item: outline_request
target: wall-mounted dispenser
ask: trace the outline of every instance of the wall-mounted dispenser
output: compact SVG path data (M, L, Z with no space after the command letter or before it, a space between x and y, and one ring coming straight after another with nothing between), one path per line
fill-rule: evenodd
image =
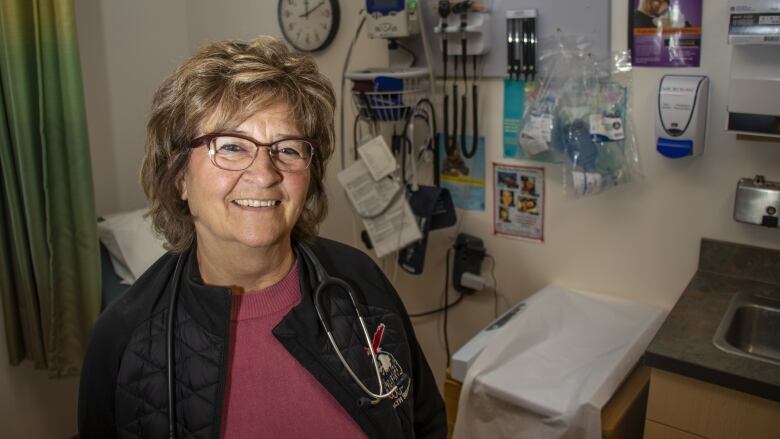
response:
M780 215L780 183L770 181L766 181L764 177L756 174L755 178L743 178L739 180L736 191L734 211L734 219L739 222L770 227L777 228Z
M733 132L780 138L780 59L780 0L730 0L729 5L729 32L728 41L732 49L727 109L728 113L727 130Z
M658 106L656 114L656 145L659 153L670 158L676 158L701 155L704 147L707 116L709 81L706 76L665 75L660 81L658 95Z

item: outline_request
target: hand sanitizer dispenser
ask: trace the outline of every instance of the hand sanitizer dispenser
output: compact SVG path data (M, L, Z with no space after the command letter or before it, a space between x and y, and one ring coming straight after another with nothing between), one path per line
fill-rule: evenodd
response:
M707 114L707 102L709 87L709 82L707 76L665 75L660 82L658 96L658 107L656 115L656 125L657 151L664 156L671 158L677 158L700 155L704 148Z

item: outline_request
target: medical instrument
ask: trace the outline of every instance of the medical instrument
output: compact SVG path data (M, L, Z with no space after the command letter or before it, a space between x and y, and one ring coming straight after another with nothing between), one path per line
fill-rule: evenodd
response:
M367 33L370 38L402 38L419 33L420 29L419 17L416 0L366 0Z
M375 405L391 396L398 391L407 388L410 378L405 372L401 374L392 388L386 392L380 370L381 366L372 345L365 322L365 317L368 313L366 306L356 298L355 291L346 281L340 278L330 276L311 249L305 243L296 243L297 255L303 258L305 264L313 267L316 275L316 287L314 293L314 305L318 318L324 329L332 347L344 367L355 382L367 396L360 397L357 401L358 406ZM366 347L370 353L379 387L378 392L374 392L367 387L355 373L351 366L347 363L334 339L329 317L322 313L322 302L325 291L330 288L339 288L348 295L354 308L366 342ZM178 255L170 287L169 309L166 326L166 335L167 339L166 348L169 439L177 439L175 424L175 379L174 375L175 367L174 358L175 350L174 327L177 301L181 279L181 269L183 261L183 253Z
M522 10L510 10L506 11L507 23L507 73L510 79L521 80L531 80L535 79L536 67L536 47L537 43L536 28L536 19L537 13L536 9L526 9Z
M410 377L406 373L401 374L393 388L385 392L380 370L380 365L366 327L364 317L367 313L367 307L356 299L356 294L350 285L342 279L330 276L310 249L304 243L298 243L299 252L314 266L318 285L314 294L314 305L319 319L324 329L332 347L344 367L356 383L369 397L364 396L358 399L358 406L375 405L392 395L397 391L406 387ZM370 353L380 389L375 393L366 387L344 358L332 334L332 328L328 316L323 314L321 306L325 290L334 287L339 288L348 295L352 303L363 332L366 347Z
M538 58L543 55L544 41L555 33L556 29L560 29L571 35L587 35L591 38L594 50L606 52L610 52L610 0L586 0L580 1L558 0L472 0L474 5L469 11L466 29L469 55L480 54L480 77L501 79L508 78L508 35L512 33L506 11L529 9L535 9L537 13L536 23L527 30L536 37L529 40L527 58L536 60L535 66L529 63L527 73L534 75L545 74L546 63L541 63ZM454 52L459 52L459 32L457 15L449 17L447 28L443 31L439 23L439 14L435 7L423 6L419 8L421 16L425 21L437 25L428 27L421 25L421 34L430 36L429 41L439 41L445 31L449 36L449 56L452 57ZM443 72L442 43L432 45L434 63L431 65L437 77L442 78ZM518 47L517 62L522 54L522 27L518 26ZM422 53L422 46L411 43L410 47L418 53ZM459 0L449 0L453 5Z
M444 148L448 155L451 153L450 147L449 122L449 96L447 93L448 40L446 35L448 18L451 12L451 6L449 0L440 0L438 6L438 12L440 19L440 25L442 41L443 85L443 134L442 132Z
M462 109L461 118L460 146L465 158L469 158L474 155L475 149L469 151L466 146L467 107L467 96L468 92L467 79L467 70L468 48L466 31L468 10L471 6L470 0L465 0L456 4L453 8L454 12L458 13L460 18L461 50L460 56L462 63L462 76L464 84L464 93L461 97L461 105ZM476 137L473 142L476 143Z

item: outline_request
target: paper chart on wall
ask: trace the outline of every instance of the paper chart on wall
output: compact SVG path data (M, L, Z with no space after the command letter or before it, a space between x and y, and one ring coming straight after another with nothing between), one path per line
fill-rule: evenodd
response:
M375 181L366 165L362 160L358 160L349 167L338 174L337 178L346 191L349 200L354 208L359 214L370 238L377 256L381 258L422 238L417 222L404 195L399 183L389 178L385 178Z
M545 198L544 175L544 168L493 163L494 192L494 234L522 238L542 242L544 238L544 202Z

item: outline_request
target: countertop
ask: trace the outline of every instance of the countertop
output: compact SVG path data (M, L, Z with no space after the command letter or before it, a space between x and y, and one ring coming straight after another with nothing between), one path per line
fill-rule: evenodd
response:
M707 239L702 239L699 268L647 349L645 355L645 365L780 402L780 366L724 352L715 347L712 340L733 295L742 292L757 293L780 301L780 251Z

